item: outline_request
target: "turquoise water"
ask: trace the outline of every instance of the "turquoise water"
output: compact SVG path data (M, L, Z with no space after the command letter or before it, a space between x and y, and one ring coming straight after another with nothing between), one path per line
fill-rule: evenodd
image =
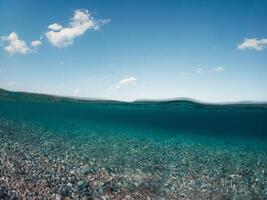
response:
M44 196L54 199L80 199L84 198L91 199L222 199L267 199L267 106L260 104L210 105L184 101L154 102L138 102L132 103L95 101L91 102L77 101L17 100L13 98L0 100L1 162L2 166L0 170L1 184L7 190L14 190L18 197L36 198L40 199ZM33 188L28 192L23 192L25 187L21 182L28 178L28 187ZM44 181L47 185L42 189L39 181ZM25 174L18 173L18 168L25 170ZM14 169L10 171L11 162ZM5 176L13 176L7 180Z
M22 102L12 101L2 101L0 107L1 111L1 115L10 117L16 119L35 121L45 124L51 128L64 127L70 124L89 123L108 124L117 126L130 126L142 128L151 128L155 130L160 130L169 131L174 134L178 132L191 132L199 135L200 133L209 134L216 136L221 135L226 136L226 135L243 137L252 136L261 139L267 137L267 108L258 106L248 105L228 105L224 106L212 105L203 105L191 102L182 101L155 103L118 103L96 103L98 102L90 103L63 103L53 102L55 103L23 101Z

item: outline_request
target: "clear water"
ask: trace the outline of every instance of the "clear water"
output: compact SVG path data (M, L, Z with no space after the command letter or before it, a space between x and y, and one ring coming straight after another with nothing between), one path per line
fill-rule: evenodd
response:
M46 124L50 128L58 128L62 126L68 128L68 125L87 123L108 124L111 126L130 126L147 129L146 128L157 130L169 131L174 134L181 132L190 132L198 135L202 133L217 136L225 136L252 137L260 139L266 139L267 135L267 108L258 106L253 107L253 105L245 106L240 105L212 106L202 105L184 101L157 103L97 103L98 102L90 103L60 103L52 102L54 103L23 101L2 101L0 105L1 115L15 119L24 120L35 121Z
M60 176L67 177L72 170L80 171L84 165L99 172L113 171L106 178L96 174L99 180L88 180L85 175L81 175L73 181L73 185L77 184L80 179L86 181L90 186L90 198L97 199L105 195L111 198L125 199L128 195L130 199L254 199L267 199L267 109L265 105L205 105L187 101L123 103L117 102L99 102L35 101L28 100L24 101L14 99L0 101L0 117L3 123L7 121L9 125L2 125L2 152L4 139L11 142L21 144L23 155L36 151L37 157L31 157L31 161L35 162L44 156L52 162L64 162L67 168L66 172L59 172ZM62 180L53 187L47 195L54 199L57 193L62 196L59 186L68 184L68 180ZM109 177L115 189L108 193L101 189ZM82 198L82 193L74 190L75 198ZM51 167L45 165L38 170L49 171ZM17 185L14 189L21 196L21 189ZM0 170L1 176L5 176L6 171ZM39 179L44 179L40 174Z

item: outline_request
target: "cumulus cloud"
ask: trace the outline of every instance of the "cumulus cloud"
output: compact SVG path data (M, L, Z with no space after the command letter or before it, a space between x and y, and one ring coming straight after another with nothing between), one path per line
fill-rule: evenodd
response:
M74 16L73 16L68 26L64 27L58 23L54 23L48 26L49 30L49 31L45 33L45 35L48 40L53 46L58 47L65 47L69 45L73 44L73 40L77 37L82 35L88 30L99 30L101 26L102 26L110 21L111 20L105 19L107 20L95 20L88 11L89 10L80 10L82 9L74 11Z
M212 67L210 70L213 72L220 72L224 71L224 68L222 66L218 66L216 67Z
M18 54L26 54L30 52L30 50L26 42L19 38L17 34L18 33L12 32L8 36L4 36L3 35L2 40L7 43L5 47L4 45L4 50L10 54L12 55L17 53Z
M36 48L37 47L41 45L43 43L39 40L35 40L31 42L31 46Z
M116 89L121 89L119 88L125 87L131 85L135 85L137 80L137 78L132 76L130 77L128 77L121 80L119 82L116 86Z
M259 40L255 38L253 39L245 39L244 42L238 45L238 49L243 50L247 49L251 49L258 50L258 51L262 50L267 47L267 39L259 39Z
M55 31L58 31L62 29L62 26L59 24L56 23L49 25L48 28Z

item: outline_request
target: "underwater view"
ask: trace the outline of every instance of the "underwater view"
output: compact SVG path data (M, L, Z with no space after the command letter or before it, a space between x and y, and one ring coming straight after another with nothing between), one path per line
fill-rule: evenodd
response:
M37 0L0 0L0 200L267 200L267 10L267 0Z
M129 103L116 101L91 101L25 93L15 93L1 90L0 97L0 174L1 182L0 195L1 199L148 199L267 199L267 105L247 103L221 105L200 103L188 100L157 101L138 101Z

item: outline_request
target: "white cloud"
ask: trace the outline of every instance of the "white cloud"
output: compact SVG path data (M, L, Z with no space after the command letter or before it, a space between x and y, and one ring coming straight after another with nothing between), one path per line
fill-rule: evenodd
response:
M74 89L73 93L75 94L73 95L78 95L79 91L78 89Z
M212 67L210 70L213 72L220 72L224 71L224 68L222 66L218 66L216 67Z
M98 79L97 80L98 82L102 82L109 79L110 76L109 75L105 75L105 76Z
M109 91L110 91L114 88L111 86L106 89Z
M51 44L56 47L64 47L73 44L73 40L77 37L82 35L88 30L99 30L101 26L102 26L110 21L111 20L95 20L88 11L89 10L75 10L74 15L71 20L68 27L64 27L57 23L52 24L47 27L50 29L45 35Z
M196 73L200 74L204 71L203 70L200 66L198 69L197 67Z
M52 30L57 31L61 30L63 27L59 24L55 23L48 26L48 28Z
M7 85L12 86L16 84L14 81L11 81L7 83L9 84Z
M36 48L37 47L41 45L43 43L39 40L35 40L31 42L31 46Z
M26 54L30 52L30 50L28 46L25 41L21 40L18 36L17 33L13 32L7 36L3 36L2 39L4 41L8 43L4 48L5 51L12 55L17 53L18 54Z
M186 73L182 73L179 75L183 77L189 75Z
M258 51L262 50L267 47L267 39L259 39L259 40L255 38L253 39L245 39L244 42L238 45L238 49L243 50L247 49L251 49L258 50Z
M119 88L125 87L131 85L135 85L137 80L137 78L136 78L132 76L130 77L125 78L120 81L119 82L116 86L116 89L121 89Z
M95 23L94 30L100 30L100 28L111 21L110 19L102 19L95 21L98 23Z
M223 72L224 70L225 69L221 66L214 66L216 67L207 68L203 68L201 67L197 68L196 73L199 74L207 74L215 72L217 73L219 72Z

